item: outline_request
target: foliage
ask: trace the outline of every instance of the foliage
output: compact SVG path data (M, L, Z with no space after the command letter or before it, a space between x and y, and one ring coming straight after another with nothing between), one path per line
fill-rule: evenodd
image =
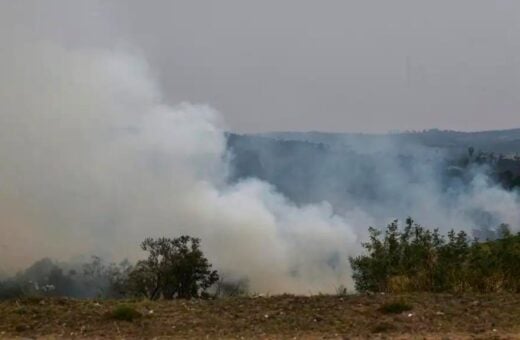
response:
M24 292L22 286L18 283L13 280L6 280L1 282L0 283L0 300L10 299L15 298L19 298L24 296Z
M378 323L372 328L372 332L375 333L383 333L395 330L396 328L393 323L383 321Z
M520 188L520 175L515 175L511 170L507 170L505 171L497 174L497 181L505 188L509 190L512 190L516 188Z
M109 318L122 321L126 321L131 322L135 319L140 318L142 315L138 311L131 307L127 305L120 305L116 307L109 313Z
M126 296L128 291L127 284L127 278L133 267L126 259L118 264L112 263L108 265L104 264L101 258L93 256L91 262L83 265L83 270L82 274L84 285L86 285L90 291L90 295L107 298L118 298Z
M348 295L348 291L347 287L343 285L340 285L335 289L337 297L338 296L346 296Z
M144 296L151 299L156 299L162 296L165 299L198 297L217 281L219 277L216 271L211 271L211 266L201 250L199 239L186 236L182 236L174 239L164 238L153 239L148 237L141 245L141 249L148 252L148 258L137 263L135 267L129 274L128 285L134 294Z
M75 264L57 263L47 258L39 260L13 277L0 281L0 299L26 297L65 296L77 298L116 298L126 296L126 278L131 267L127 260L117 264L112 263L107 265L98 257L93 256L91 261L83 264Z
M394 301L385 303L378 309L382 312L386 314L399 314L413 309L413 306L409 304L404 301Z
M200 248L200 240L186 235L175 239L161 238L155 240L150 238L146 239L141 245L142 249L148 252L148 258L139 262L134 266L125 260L118 264L113 263L107 264L99 257L93 256L90 262L82 264L74 264L58 263L46 258L39 260L25 270L10 278L0 281L0 299L5 299L32 296L38 297L51 296L65 296L77 298L121 298L131 296L142 296L154 299L161 297L166 299L200 297L209 296L205 291L219 279L217 272L211 270L211 265L204 256ZM223 284L221 291L231 295L242 295L247 289L247 281L240 281L234 292L230 285Z
M507 225L501 225L497 231L498 239L481 242L469 239L468 235L463 231L456 233L452 230L444 237L436 228L432 231L425 229L408 217L403 230L399 230L397 219L388 225L384 233L374 228L369 228L369 242L362 244L368 253L350 259L357 291L391 292L427 291L432 292L496 292L501 291L520 292L520 234L512 235Z
M247 279L231 280L225 280L222 276L216 284L215 297L233 297L244 296L248 295L249 289L249 282Z

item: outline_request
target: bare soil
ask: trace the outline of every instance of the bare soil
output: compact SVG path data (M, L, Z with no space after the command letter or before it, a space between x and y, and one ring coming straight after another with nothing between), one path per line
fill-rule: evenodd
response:
M161 301L135 300L77 300L62 298L30 298L0 302L0 338L190 338L203 339L207 338L246 339L252 338L273 339L371 339L475 339L520 339L520 295L464 295L460 296L441 294L377 295L315 296L308 297L285 295L280 296L225 298L213 300ZM131 321L117 320L112 312L123 305L139 312ZM412 310L393 313L382 307L395 302L408 304Z

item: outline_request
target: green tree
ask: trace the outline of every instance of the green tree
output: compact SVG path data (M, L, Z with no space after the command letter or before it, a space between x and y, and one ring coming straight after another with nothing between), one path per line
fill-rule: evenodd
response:
M141 248L149 254L147 259L139 261L129 275L128 285L134 294L146 296L151 299L156 299L162 296L165 299L198 297L219 279L217 271L211 270L211 265L205 257L200 248L200 239L187 236L182 236L174 239L164 238L153 239L149 237L142 242Z

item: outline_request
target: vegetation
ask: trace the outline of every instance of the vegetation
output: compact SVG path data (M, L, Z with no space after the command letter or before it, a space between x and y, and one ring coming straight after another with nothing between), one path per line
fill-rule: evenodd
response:
M441 235L438 229L428 230L408 218L401 229L397 220L390 223L384 231L369 227L369 241L363 244L366 254L349 258L356 290L360 292L385 292L392 293L425 292L448 293L495 293L499 292L520 293L520 234L513 234L507 225L500 225L496 231L488 231L486 240L471 239L463 230L457 233L452 230L446 235ZM117 298L142 297L152 300L163 299L167 300L210 297L208 290L211 286L212 297L235 297L248 295L248 279L244 278L224 281L212 267L200 249L200 240L189 236L183 236L176 238L146 238L140 246L149 255L132 266L128 261L106 265L99 257L93 257L91 262L81 265L81 271L57 264L48 259L42 259L15 277L0 282L0 299L31 297L67 296L81 298ZM406 310L405 303L395 302L391 305L384 307L383 311ZM335 293L339 297L349 295L345 286L338 286Z
M309 297L286 295L269 297L247 296L248 282L245 278L226 281L217 275L200 249L200 240L190 237L147 239L140 246L149 256L133 265L126 262L106 265L97 256L78 270L43 259L15 277L0 283L0 297L17 297L0 302L0 337L122 337L135 338L167 336L183 338L274 337L321 337L328 335L368 338L376 334L409 338L446 335L488 338L499 335L505 337L520 332L518 321L520 317L520 287L520 235L513 235L505 224L501 226L484 241L472 240L463 232L449 232L445 237L435 230L424 229L409 217L401 230L396 220L383 231L370 227L370 239L364 246L368 253L350 259L356 288L360 292L382 292L375 294L348 294L345 286L336 287L336 295L321 295ZM82 289L105 300L80 300L57 297L61 295L86 294ZM174 301L206 296L209 286L214 286L214 297L234 297L230 299L198 299Z
M56 263L47 258L40 260L24 271L9 279L0 282L0 299L27 297L32 296L36 297L65 296L79 298L110 298L143 297L151 299L157 299L161 297L165 299L198 297L207 295L206 290L218 281L219 277L216 271L211 271L211 265L205 257L200 248L200 240L186 235L175 239L161 238L155 240L148 238L141 244L141 248L149 253L147 259L139 261L136 265L131 265L127 260L117 264L106 264L98 257L93 257L90 263L74 266ZM229 290L233 287L228 284L221 290ZM241 292L245 287L239 286L237 292Z
M15 298L31 296L66 296L80 298L92 298L96 297L113 298L119 298L124 296L125 279L132 267L127 260L117 264L105 264L99 257L93 256L90 262L74 265L62 263L57 263L47 258L41 259L22 272L13 277L0 282L0 299Z
M143 315L142 314L129 305L118 305L108 314L109 318L115 320L132 322L134 320L141 317Z
M516 175L510 170L506 170L496 175L497 179L498 182L505 188L509 190L513 190L516 188L520 188L520 175Z
M325 339L394 339L517 339L520 331L520 294L466 294L460 295L419 293L401 295L385 294L360 294L344 296L329 295L299 296L284 295L265 297L242 297L219 299L164 300L126 299L123 304L142 314L131 322L123 321L109 317L112 312L122 304L121 300L84 300L57 298L24 299L0 301L0 338L42 338L46 339L65 338L98 339L170 339ZM401 299L413 306L413 311L387 314L381 311L381 307ZM23 307L27 313L15 312Z
M141 244L141 248L149 253L148 259L139 261L129 275L128 282L129 288L134 295L140 295L153 300L162 297L166 299L199 297L201 293L204 294L208 288L218 281L219 277L217 271L211 271L211 266L200 249L200 240L187 236L182 236L174 239L160 238L155 240L148 238Z
M489 239L483 242L476 239L470 240L466 233L450 231L445 238L437 229L432 231L425 229L409 218L406 222L403 230L399 230L398 221L390 223L384 233L374 228L369 228L370 237L369 242L363 244L368 254L350 258L356 289L361 292L369 291L376 292L410 292L414 291L433 292L479 292L483 293L504 291L516 293L520 292L520 234L512 235L507 225L501 225L495 234L496 239Z
M247 296L249 291L249 283L247 279L232 280L226 281L222 276L216 285L215 296L220 297L230 297Z
M503 188L510 191L520 188L520 157L517 153L515 156L500 154L496 154L492 152L487 153L480 150L476 153L474 147L469 147L467 151L467 156L460 159L456 163L460 168L464 170L462 174L474 166L486 166L488 173L493 180Z
M405 302L405 301L400 300L398 301L393 301L384 303L379 309L382 312L386 314L399 314L413 309L413 306Z

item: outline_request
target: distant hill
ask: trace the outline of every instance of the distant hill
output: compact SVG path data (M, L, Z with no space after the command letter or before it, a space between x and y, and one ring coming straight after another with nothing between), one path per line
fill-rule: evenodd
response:
M460 194L475 175L474 166L481 166L481 170L508 189L520 186L520 129L466 133L466 132L431 130L420 132L381 134L367 134L304 132L277 132L257 134L227 134L227 146L231 156L231 172L229 180L233 182L248 178L257 178L270 183L293 202L300 204L328 201L336 210L354 206L368 207L372 210L389 208L382 215L392 212L408 214L410 202L401 192L407 188L415 188L418 196L425 192L436 192L446 196L438 199L446 202L454 197L453 192ZM467 151L471 147L475 150L472 154Z
M345 145L362 142L381 142L389 140L400 143L411 143L429 147L449 149L456 151L466 150L470 147L488 153L513 154L520 153L520 128L515 129L474 132L464 132L445 130L432 129L419 132L406 132L400 133L378 134L344 133L310 132L276 132L256 134L258 136L282 140L304 141L334 145L342 144Z

